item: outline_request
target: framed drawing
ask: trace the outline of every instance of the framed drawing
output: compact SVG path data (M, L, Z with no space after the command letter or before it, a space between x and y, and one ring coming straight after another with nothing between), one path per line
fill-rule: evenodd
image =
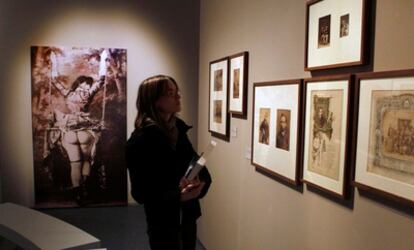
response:
M229 61L228 57L211 62L210 64L209 81L209 130L213 136L224 140L229 142L229 134L230 122L228 108L228 93L229 85L228 83Z
M306 44L305 61L305 71L360 65L364 64L366 61L365 49L366 45L366 22L367 0L312 0L307 2Z
M301 96L303 87L302 80L288 80L284 81L255 83L253 89L254 93L253 110L252 143L252 153L251 162L258 170L291 184L297 185L299 181L299 168L301 160L301 144L302 100Z
M247 102L248 80L248 52L242 52L229 57L230 63L230 77L229 100L230 102L229 107L229 111L232 115L234 117L243 119L247 119Z
M414 206L414 70L369 73L357 75L357 88L359 99L358 118L355 171L354 185L358 188L384 196Z
M334 77L329 77L305 79L305 91L306 101L305 110L303 176L303 180L307 185L312 186L340 198L346 198L347 193L348 171L348 145L350 128L348 124L350 110L351 76L336 76Z

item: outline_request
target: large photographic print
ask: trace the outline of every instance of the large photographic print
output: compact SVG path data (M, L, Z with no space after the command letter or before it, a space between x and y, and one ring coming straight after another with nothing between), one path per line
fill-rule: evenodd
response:
M32 71L32 112L34 171L35 179L35 199L36 207L63 207L115 205L126 204L127 195L126 191L126 172L124 154L124 144L126 137L126 50L111 48L44 47L31 47Z
M302 109L302 80L287 80L285 81L254 83L253 123L252 152L252 163L258 171L266 174L284 182L295 185L299 184L299 167L301 163L301 147L302 139L301 135Z
M347 176L349 160L347 156L348 134L352 129L348 127L349 101L349 88L351 80L350 76L337 76L331 77L312 78L305 80L306 84L306 98L305 133L303 171L303 179L305 183L340 198L347 198Z
M370 191L379 189L379 193L387 193L387 196L400 197L402 201L407 201L414 205L414 124L414 84L413 71L398 71L394 72L388 72L365 74L359 76L360 97L359 104L358 137L356 156L355 183L359 188L373 187L367 189ZM370 98L361 98L361 96L368 97ZM366 131L369 133L364 133L360 131Z
M366 16L368 11L367 0L314 0L312 1L307 1L306 46L305 61L305 69L306 71L362 65L366 63L366 47L367 26Z
M229 131L230 125L228 109L228 104L229 78L229 62L227 57L222 59L216 60L210 63L209 74L209 131L212 135L216 137L224 140L229 142Z

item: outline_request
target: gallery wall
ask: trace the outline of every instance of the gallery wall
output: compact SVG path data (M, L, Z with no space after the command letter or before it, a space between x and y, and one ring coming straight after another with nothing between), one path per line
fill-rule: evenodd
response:
M127 128L128 138L133 129L133 124L136 113L135 102L139 83L146 78L155 74L167 74L173 76L178 82L181 89L183 110L180 115L190 124L195 125L190 136L196 146L198 108L192 104L197 103L198 75L199 2L190 0L178 1L169 0L147 1L140 0L136 1L129 0L112 1L106 0L80 1L48 1L44 0L34 1L14 0L16 1L0 1L0 49L1 53L0 64L0 115L1 119L0 134L1 147L0 162L2 200L29 206L34 205L34 186L32 146L31 93L30 46L44 46L111 47L127 49Z
M240 0L201 0L200 17L200 37L198 145L201 150L213 138L218 144L207 165L213 177L213 183L209 193L202 201L203 216L199 223L199 237L207 249L345 249L412 249L414 245L414 214L412 210L372 197L368 197L356 191L352 201L340 202L305 188L297 190L270 178L256 171L245 156L250 154L252 118L252 91L254 82L294 79L311 77L310 73L304 71L306 0L262 0L258 1ZM208 131L208 118L209 62L241 51L249 51L249 69L248 120L231 118L231 132L237 136L230 136L230 143L211 137ZM370 65L350 70L331 70L314 74L321 75L370 70L379 71L414 68L414 50L412 46L414 42L414 34L406 31L411 29L414 10L414 2L410 0L376 0L375 24L375 30L373 60Z

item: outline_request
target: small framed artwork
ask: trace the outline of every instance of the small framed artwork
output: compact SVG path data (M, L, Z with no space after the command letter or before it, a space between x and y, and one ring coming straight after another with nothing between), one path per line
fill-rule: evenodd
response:
M228 83L229 61L228 57L217 60L210 63L209 74L209 130L213 136L224 140L229 142L229 134L230 122L228 108L228 93L229 85Z
M306 44L305 63L305 70L309 71L314 70L342 67L360 65L366 63L366 55L365 51L366 43L366 24L367 0L312 0L307 2Z
M242 52L229 57L230 63L230 77L229 100L230 102L229 107L229 111L232 115L232 117L244 119L247 119L247 102L248 80L248 52Z
M264 172L269 175L285 182L295 185L299 184L299 168L301 161L301 146L302 99L302 91L303 85L302 80L288 80L284 81L255 83L253 89L254 93L253 108L252 145L252 152L251 163L255 166L258 171Z
M304 147L303 170L303 181L308 185L326 192L336 197L342 198L346 198L347 194L349 165L348 148L350 132L349 122L350 106L350 102L351 92L350 88L352 80L351 76L336 76L334 77L326 77L305 79L305 96L306 102L305 106Z
M355 176L354 185L363 190L388 197L394 200L414 206L414 70L369 73L357 75L358 106L357 141L355 155Z

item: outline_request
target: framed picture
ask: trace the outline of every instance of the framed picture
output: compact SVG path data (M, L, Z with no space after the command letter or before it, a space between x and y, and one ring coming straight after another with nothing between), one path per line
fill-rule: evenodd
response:
M248 80L248 52L243 52L230 56L230 81L229 98L230 102L229 107L229 111L232 115L234 117L243 119L247 119L247 102Z
M301 143L302 101L302 80L288 80L284 81L255 83L254 88L252 139L252 153L251 162L256 168L256 170L264 172L283 181L296 185L299 181L299 168L301 161Z
M354 185L359 188L377 194L414 206L414 70L369 73L357 75L357 88L359 99L358 118L355 171Z
M228 108L228 95L229 85L228 83L229 79L228 75L229 69L229 61L228 57L211 62L210 64L209 83L209 130L213 136L224 140L229 141L229 134L230 122Z
M367 0L312 0L307 2L306 44L305 63L305 71L315 70L360 65L366 63L365 46L366 48L366 22Z
M351 91L350 89L352 76L337 76L333 77L329 77L305 79L305 97L306 101L305 108L304 155L303 164L303 180L307 185L312 186L340 198L346 198L347 192L347 188L349 165L348 149L350 130L349 124L350 104Z

